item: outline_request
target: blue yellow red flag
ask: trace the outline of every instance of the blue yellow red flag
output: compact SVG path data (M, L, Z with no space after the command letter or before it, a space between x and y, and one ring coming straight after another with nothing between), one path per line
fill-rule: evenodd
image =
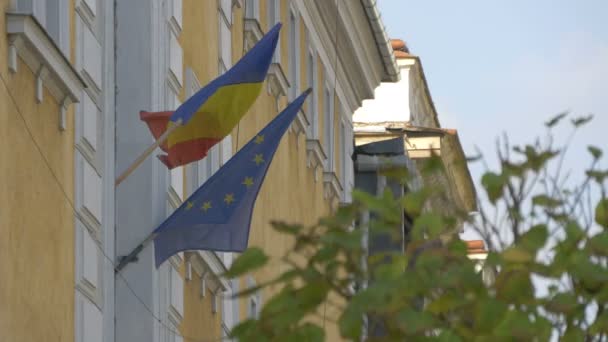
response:
M257 196L274 155L282 137L297 114L310 91L309 89L296 99L282 112L254 137L181 205L175 212L154 231L155 257L157 267L172 255L184 250L206 250L236 252L241 252L247 247L252 213Z
M279 22L229 70L202 88L189 98L173 112L140 112L140 118L147 123L153 135L157 139L172 125L180 125L168 137L166 142L162 144L161 148L166 154L158 157L169 169L196 161L205 157L209 149L228 135L255 101L261 90L275 51L278 42L281 25Z

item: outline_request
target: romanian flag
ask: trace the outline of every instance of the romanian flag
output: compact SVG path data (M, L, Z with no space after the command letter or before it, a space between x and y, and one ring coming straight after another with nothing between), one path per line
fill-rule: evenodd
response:
M280 23L272 28L269 32L228 71L211 82L187 100L174 112L140 112L140 117L142 121L146 122L153 135L157 140L171 125L181 125L169 135L167 139L160 147L167 154L159 156L160 160L170 169L202 159L206 156L209 149L219 142L230 133L254 102L261 90L278 42Z

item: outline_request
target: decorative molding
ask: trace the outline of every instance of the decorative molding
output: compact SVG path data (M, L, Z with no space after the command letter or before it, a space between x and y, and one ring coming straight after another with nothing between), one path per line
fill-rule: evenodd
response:
M92 93L93 99L97 99L100 96L103 79L102 72L102 52L101 45L91 30L90 26L86 25L80 25L81 54L80 65L80 71L89 86L87 89Z
M263 32L259 23L258 19L252 18L244 18L244 27L245 33L244 31L245 47L246 51L252 48L263 36Z
M95 154L97 150L98 118L98 109L96 105L89 95L85 91L81 103L79 104L80 114L80 126L78 131L80 136L77 141L79 149L83 152L83 155L93 163L95 160Z
M287 96L290 85L280 63L272 63L269 68L267 77L268 83L268 93L277 99L282 96Z
M342 191L342 186L334 170L329 172L323 172L324 193L324 197L327 198L332 199L336 198L340 199Z
M85 159L80 159L79 162L79 176L80 180L79 193L81 200L81 205L78 211L78 216L83 223L92 231L95 232L95 238L98 239L97 235L101 225L102 209L101 178L93 166Z
M180 325L183 318L184 304L184 282L179 273L173 266L169 266L169 309L168 311L169 321L178 326Z
M58 127L60 131L65 131L67 127L67 102L69 102L65 99L61 102L60 107L59 118L59 122Z
M98 248L95 235L83 226L81 221L77 220L75 221L77 231L76 236L76 258L80 261L76 266L76 287L79 293L89 299L91 302L96 303L101 296L99 289L99 269Z
M177 36L181 35L182 29L183 7L182 0L171 0L170 9L170 14L169 25L171 29L175 34Z
M229 280L222 278L221 275L228 271L227 269L219 258L215 253L208 251L198 251L190 254L190 258L189 259L192 264L193 269L199 276L203 277L212 283L210 288L215 289L220 288L223 292L230 288Z
M80 16L87 25L91 27L94 25L96 14L96 0L78 0L76 6L76 12L80 14Z
M35 99L36 98L36 103L42 103L44 91L43 90L43 81L48 75L48 69L43 65L42 64L36 74Z
M306 139L307 155L307 167L312 168L315 175L315 181L318 180L316 171L318 167L323 167L323 163L326 158L326 155L320 142L318 139Z
M311 45L318 54L329 75L334 75L333 63L332 60L325 49L326 44L322 44L322 40L318 29L324 25L318 26L318 21L322 18L317 18L308 11L305 1L292 1L293 6L297 9L308 31ZM339 73L338 74L335 91L341 102L348 105L349 113L353 113L360 105L360 100L357 99L353 91L352 87L348 86L349 82L346 78L347 74L343 72ZM332 41L326 32L324 36L324 41ZM342 87L342 84L347 84L346 88ZM317 20L313 20L314 16ZM344 72L344 68L340 69ZM340 68L340 63L337 64Z
M232 6L234 7L236 6L238 8L242 8L243 6L243 4L244 0L232 0Z
M296 117L290 127L291 130L296 136L300 134L306 134L307 128L309 124L307 117L303 109L304 108L301 108L298 113Z
M175 34L170 32L169 47L169 85L177 95L178 93L179 95L183 80L183 51L181 46Z

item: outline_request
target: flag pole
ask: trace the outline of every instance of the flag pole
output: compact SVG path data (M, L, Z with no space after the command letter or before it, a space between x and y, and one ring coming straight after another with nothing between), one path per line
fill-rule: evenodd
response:
M115 273L119 273L126 265L132 262L138 261L138 254L146 247L151 243L158 234L153 232L148 235L149 236L126 256L119 257L119 262L115 269Z
M182 123L182 119L180 118L170 127L151 145L138 157L135 160L123 173L116 178L115 183L115 188L130 175L155 149L165 142L169 135L179 127L181 127Z

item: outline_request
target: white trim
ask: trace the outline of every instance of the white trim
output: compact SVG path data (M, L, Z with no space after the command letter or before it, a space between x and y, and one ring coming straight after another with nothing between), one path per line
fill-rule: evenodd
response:
M182 27L183 9L182 0L170 0L170 14L169 23L171 30L176 36L180 35L182 31Z
M267 79L268 89L268 93L277 99L282 96L287 96L290 84L286 76L280 63L272 63L269 68L268 73Z
M227 270L227 269L220 259L215 253L208 251L195 251L198 257L191 257L190 260L193 266L194 271L200 276L207 274L211 274L213 277L217 288L218 286L224 291L229 289L230 285L227 279L220 277L220 275L224 274Z
M76 4L76 12L79 13L84 22L89 26L93 26L93 25L95 21L96 13L96 9L92 8L91 4L88 3L96 0L78 0Z
M244 18L244 28L245 32L244 35L245 43L245 47L246 51L252 48L263 36L263 32L260 24L258 20L253 18Z
M306 139L307 155L307 167L312 168L315 176L315 181L317 181L317 174L316 169L323 166L323 162L326 157L326 155L320 142L318 139Z
M332 198L330 199L337 198L341 198L341 194L343 189L339 179L334 171L328 172L323 172L324 192L324 198Z
M316 50L320 58L328 73L332 75L334 74L333 64L330 62L330 58L325 50L318 32L317 27L313 22L303 0L294 0L292 2L299 12L302 20L304 20L305 26L310 34L311 42L311 47ZM350 113L353 113L360 106L351 88L347 88L347 90L349 95L347 96L345 91L341 84L342 77L341 80L336 80L336 92L341 102L347 104ZM334 83L332 79L331 83L332 87ZM341 68L340 64L337 66ZM347 83L347 80L343 81Z
M73 67L69 61L55 44L36 20L30 15L14 13L6 13L7 31L9 39L9 46L15 47L18 54L25 62L33 72L37 72L43 65L49 72L43 80L50 92L59 104L66 98L72 103L80 100L80 92L85 88L85 84ZM16 67L10 68L16 70Z

